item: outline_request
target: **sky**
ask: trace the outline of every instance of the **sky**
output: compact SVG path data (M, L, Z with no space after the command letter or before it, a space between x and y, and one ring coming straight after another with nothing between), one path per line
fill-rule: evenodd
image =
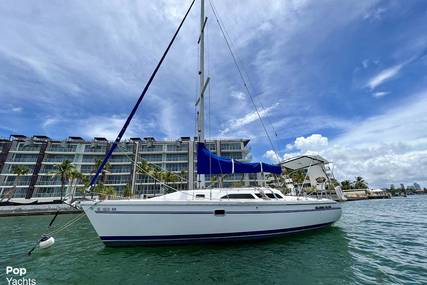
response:
M314 1L297 0L239 1L212 0L228 34L251 93L271 139L270 144L226 46L207 0L206 5L206 73L211 79L206 95L206 138L248 138L253 160L274 161L302 154L318 153L333 163L335 176L340 180L362 176L373 187L382 187L394 184L417 182L427 187L427 3L423 1L344 1L336 0ZM89 139L97 135L114 139L191 2L186 0L162 1L39 1L0 1L0 137L8 138L10 134L45 135L58 140L77 135ZM158 139L174 139L195 134L195 104L198 91L198 58L199 0L196 3L129 128L125 137L141 137L152 136Z

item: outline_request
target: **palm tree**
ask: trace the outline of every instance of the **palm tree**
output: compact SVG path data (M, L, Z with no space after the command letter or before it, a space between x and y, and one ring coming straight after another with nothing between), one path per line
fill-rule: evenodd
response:
M66 181L70 178L71 174L75 169L74 165L69 160L65 160L60 164L54 166L58 169L52 173L54 178L60 175L61 183L60 199L62 202Z
M82 174L81 178L80 179L83 184L84 184L84 188L79 190L83 193L83 198L85 198L86 194L86 190L89 186L90 184L90 180L88 176Z
M108 198L108 196L112 196L116 194L116 193L112 187L105 186L101 183L99 184L97 184L94 189L95 192L98 193L100 201Z
M124 197L128 197L128 198L132 196L132 194L131 185L129 184L127 184L124 189L123 194Z
M146 160L142 160L142 161L138 163L137 172L143 174L149 172L152 168L152 167Z
M218 176L214 175L211 175L210 179L211 185L211 186L215 186L217 184L218 180Z
M104 185L105 183L106 177L106 173L108 173L111 168L111 165L108 161L104 166L102 170L101 179L101 181ZM95 168L96 170L99 169L100 165L102 164L102 160L100 159L98 160L97 160L95 164Z
M12 168L12 173L16 175L16 177L14 181L13 188L5 193L1 199L2 201L5 197L6 198L8 202L14 195L16 191L16 187L19 183L20 177L25 175L29 173L29 169L25 166L21 165L17 165Z
M71 200L74 198L75 190L79 180L82 180L84 176L83 176L81 172L74 168L74 169L71 170L68 177L69 183L69 188L71 195Z
M360 176L357 176L355 182L354 180L354 185L355 189L366 189L368 188L367 184L364 179Z
M345 180L341 182L342 191L343 190L347 190L351 189L351 182L349 180Z
M156 189L157 182L161 182L163 174L162 171L156 168L154 169L152 169L149 173L150 176L154 178L154 186L155 184L154 188Z

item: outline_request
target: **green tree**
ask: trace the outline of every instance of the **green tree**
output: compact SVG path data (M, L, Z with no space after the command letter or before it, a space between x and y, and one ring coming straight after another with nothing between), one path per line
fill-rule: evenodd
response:
M52 174L53 174L52 178L55 178L59 176L61 180L61 194L60 192L61 198L60 196L61 201L64 196L65 184L69 179L71 175L71 174L75 169L74 165L68 160L64 160L63 162L59 164L55 164L56 171L53 171Z
M60 200L62 201L64 193L65 187L65 185L71 174L75 169L74 165L69 160L65 160L60 164L55 165L56 169L57 170L51 173L53 174L52 178L55 178L59 176L61 181Z
M90 178L87 176L82 174L80 180L83 185L84 185L82 189L79 189L79 190L82 194L84 199L86 196L86 189L89 187L90 183Z
M354 185L355 189L368 189L367 183L365 181L361 176L360 176L356 177L356 178L354 182Z
M351 189L351 182L349 180L345 180L341 182L342 191L343 190L347 190Z
M218 182L218 176L214 175L211 175L210 180L212 186L215 186Z
M14 195L16 191L17 185L19 185L20 180L20 176L21 177L29 173L29 169L25 166L21 165L17 165L12 168L12 173L16 175L16 177L14 181L12 189L6 192L3 196L0 201L6 198L8 202Z
M104 200L108 198L109 196L113 196L117 194L116 193L112 187L106 186L104 184L100 183L94 187L94 192L98 194L100 200Z
M109 171L111 169L111 165L107 160L107 162L104 166L102 170L101 176L101 180L102 184L105 184L106 179L106 175ZM102 163L102 160L100 159L96 161L95 166L96 171L98 170Z
M132 195L131 185L129 184L127 184L124 189L123 194L124 197L130 198Z
M85 177L82 173L75 168L73 168L70 172L68 176L69 184L69 188L71 196L71 200L73 200L75 193L75 189L79 181L82 181L83 177Z

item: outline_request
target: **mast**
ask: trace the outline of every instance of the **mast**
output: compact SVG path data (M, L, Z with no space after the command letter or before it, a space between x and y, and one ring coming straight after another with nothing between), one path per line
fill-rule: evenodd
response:
M199 49L199 64L200 90L199 104L198 117L198 142L204 142L205 139L204 134L204 91L205 84L204 71L204 27L205 23L204 8L204 0L201 0L200 34Z
M206 24L206 21L204 13L204 7L205 5L204 0L201 0L200 26L199 49L199 74L200 82L198 103L197 126L197 130L198 142L204 143L205 139L204 114L204 92L206 88L205 84L204 59L204 28ZM205 174L197 174L197 188L204 188L205 184Z

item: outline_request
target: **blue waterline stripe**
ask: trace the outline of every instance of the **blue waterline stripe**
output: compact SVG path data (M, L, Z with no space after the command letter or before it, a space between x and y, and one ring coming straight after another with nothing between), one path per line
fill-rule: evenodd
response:
M147 236L101 236L100 238L106 243L113 243L128 242L132 241L137 242L171 242L175 241L188 242L201 240L206 241L214 241L220 239L239 239L259 237L260 238L264 237L268 237L302 231L304 230L315 229L325 227L330 225L333 223L325 223L308 226L298 227L282 229L260 231L244 232L223 233L207 234L176 235Z
M95 211L95 213L104 214L184 214L188 215L195 214L214 214L214 211ZM282 210L260 211L225 211L225 214L262 214L279 213L283 213L306 212L316 211L335 210L339 210L342 208L336 207L332 208L326 208L312 209L290 210Z
M189 206L200 206L200 205L204 206L208 205L213 206L225 206L223 205L232 206L237 205L241 206L243 204L247 206L281 206L274 202L283 202L279 200L271 200L271 202L267 202L257 203L253 201L237 202L226 199L221 201L216 204L212 203L203 203L203 201L196 201L199 203L193 203ZM339 203L331 202L325 202L323 203L295 203L283 204L282 206L290 207L291 206L303 206L301 205L310 206L320 206L335 205ZM188 206L188 204L178 203L169 203L169 200L167 204L163 202L153 203L146 204L152 206L157 206L161 205L162 206L166 205L171 206L184 206L182 205ZM123 204L102 204L110 207L123 206ZM129 204L126 206L139 206L143 204Z

